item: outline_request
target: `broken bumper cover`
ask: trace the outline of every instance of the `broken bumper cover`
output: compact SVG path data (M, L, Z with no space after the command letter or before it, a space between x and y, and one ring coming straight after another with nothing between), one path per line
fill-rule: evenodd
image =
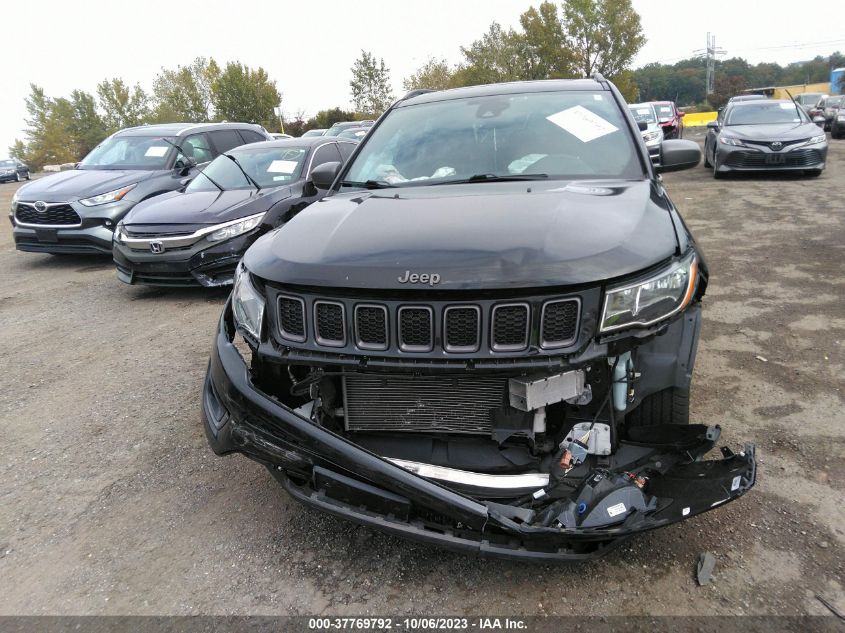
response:
M621 523L599 528L546 527L530 523L531 510L488 501L477 500L435 483L374 454L317 425L268 396L252 384L246 363L232 341L231 306L227 304L219 325L203 389L202 414L206 434L213 451L219 455L237 451L265 465L295 499L313 508L395 535L467 553L521 560L583 560L600 556L631 535L675 523L735 499L754 486L756 475L755 451L752 444L722 460L694 462L676 467L655 481L663 502L650 513L632 513Z

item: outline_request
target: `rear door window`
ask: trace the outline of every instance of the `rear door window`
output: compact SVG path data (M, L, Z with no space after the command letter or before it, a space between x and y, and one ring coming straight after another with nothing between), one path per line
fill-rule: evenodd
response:
M313 158L311 168L312 170L319 165L329 162L341 162L342 159L337 147L334 143L329 143L319 147L316 151Z
M268 140L258 133L253 130L245 129L239 130L240 134L243 138L245 144L265 141Z
M188 136L180 141L180 145L189 158L193 159L197 164L201 164L209 162L217 155L212 149L206 134L200 133ZM177 162L181 159L185 162L183 153L180 153L177 158Z
M210 132L209 134L217 152L220 153L224 153L234 148L244 144L243 140L236 130L231 129L229 130L219 130Z

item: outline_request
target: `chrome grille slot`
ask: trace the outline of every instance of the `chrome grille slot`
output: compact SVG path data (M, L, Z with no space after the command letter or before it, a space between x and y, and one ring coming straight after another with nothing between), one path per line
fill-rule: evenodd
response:
M283 338L294 341L301 342L305 340L305 308L304 301L298 298L285 296L280 296L278 300L279 314L279 325L281 334Z
M431 351L433 347L433 312L431 308L426 306L420 306L408 307L404 306L399 308L399 346L403 351L412 352L424 352Z
M442 375L418 376L395 374L350 374L343 377L346 429L350 431L433 432L475 434L491 434L491 411L505 406L507 398L507 378L462 375L458 376Z
M343 347L346 343L344 319L344 306L340 303L319 300L314 302L315 324L315 335L317 343L321 345L336 347Z
M545 348L561 347L574 341L577 335L580 302L576 299L568 299L548 302L544 305L541 320L541 346Z
M444 311L444 339L446 352L475 352L479 347L481 321L480 316L480 309L476 306L449 306Z
M362 305L355 306L355 318L356 346L362 349L375 350L385 350L388 346L388 325L387 310L385 306L377 305Z
M495 306L492 313L492 348L496 351L518 351L526 348L528 344L529 326L529 308L527 304L503 304Z

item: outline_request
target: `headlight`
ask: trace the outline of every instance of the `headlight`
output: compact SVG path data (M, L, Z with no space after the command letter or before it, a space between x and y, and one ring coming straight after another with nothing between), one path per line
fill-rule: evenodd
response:
M845 113L838 113L837 117L838 121L845 121Z
M252 283L248 272L241 262L236 271L232 297L232 307L236 326L248 334L256 341L261 341L261 327L265 303L264 299Z
M741 147L745 146L742 140L734 137L730 137L720 136L719 139L722 144Z
M259 225L265 213L260 213L232 223L228 223L208 235L208 240L212 242L226 240L237 236L247 232Z
M688 305L693 295L696 285L698 272L695 255L690 255L658 275L646 281L631 285L609 289L606 293L600 328L601 333L636 326L644 327L671 316Z
M124 225L121 222L116 228L114 232L114 240L118 243L124 243L125 233Z
M653 141L659 138L663 133L659 131L654 131L643 134L644 141L648 142Z
M825 133L820 135L816 136L810 138L807 142L808 145L821 143L825 142L826 138L826 137Z
M101 194L88 198L79 200L80 203L88 207L100 205L121 200L125 195L135 187L137 183L119 189Z

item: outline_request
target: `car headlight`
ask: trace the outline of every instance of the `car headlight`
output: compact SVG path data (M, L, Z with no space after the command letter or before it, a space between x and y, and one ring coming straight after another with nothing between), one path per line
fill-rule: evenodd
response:
M121 223L117 225L117 226L114 232L114 240L118 243L123 243L125 238L125 230L124 225Z
M125 187L84 199L79 200L80 204L90 207L118 201L120 200L138 184L134 183Z
M658 130L659 131L654 131L643 134L644 141L648 142L656 140L662 136L662 131Z
M247 270L241 261L236 271L234 285L232 293L232 306L235 323L237 327L247 334L257 342L261 340L261 329L265 304L264 298L254 286Z
M822 143L826 141L826 136L825 134L821 134L810 138L807 142L808 145L817 144Z
M260 224L265 214L260 213L232 223L228 223L208 235L208 240L213 242L225 240L232 238L250 231Z
M745 147L743 141L738 138L732 137L720 136L719 141L723 144L734 146Z
M692 254L659 274L645 281L609 289L606 293L601 321L600 332L608 332L624 328L649 326L678 312L687 306L691 300L695 290L698 274L696 257Z

